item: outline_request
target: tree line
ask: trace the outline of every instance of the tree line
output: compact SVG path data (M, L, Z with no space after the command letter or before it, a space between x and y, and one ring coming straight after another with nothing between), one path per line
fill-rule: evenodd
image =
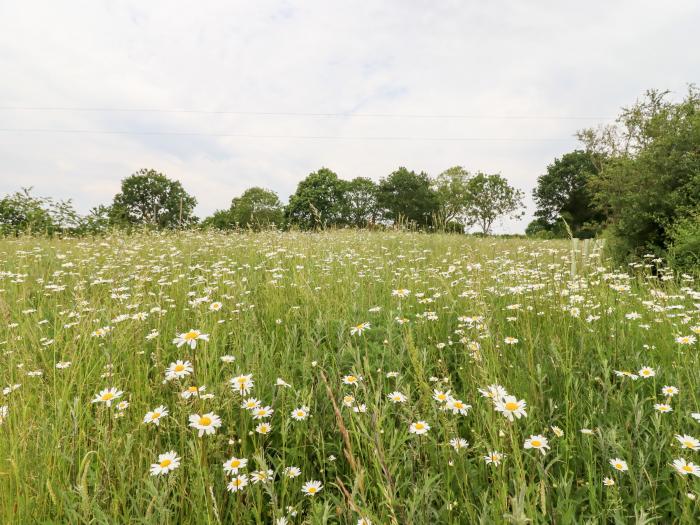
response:
M53 233L63 231L74 233L98 233L114 228L146 227L161 228L187 228L196 226L226 230L239 229L296 228L305 230L346 227L364 228L394 226L417 229L462 232L476 225L483 234L489 234L495 222L502 217L519 218L523 212L523 192L514 188L500 174L472 173L461 167L452 167L434 178L401 167L377 183L365 176L346 181L326 167L311 173L298 184L296 192L290 196L288 204L284 206L275 191L254 186L233 199L229 208L217 211L201 221L193 214L197 200L185 190L181 183L151 169L143 169L122 180L121 189L111 204L94 207L87 216L81 217L73 211L70 201L56 203L50 199L35 198L27 189L0 200L0 227L6 235L29 231ZM62 216L55 213L57 208L63 210Z

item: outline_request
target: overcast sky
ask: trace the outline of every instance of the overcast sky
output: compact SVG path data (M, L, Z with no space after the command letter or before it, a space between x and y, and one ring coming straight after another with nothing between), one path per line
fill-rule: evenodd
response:
M197 215L204 217L253 184L276 190L284 202L308 173L326 165L346 179L364 175L376 180L401 166L435 175L453 165L503 174L529 197L537 177L554 158L576 147L575 130L610 120L649 88L671 89L677 97L683 96L687 83L700 81L700 57L697 33L700 22L700 3L694 0L654 1L328 1L289 2L64 0L60 1L0 0L0 195L31 185L39 195L73 199L80 212L111 200L123 178L146 166L178 179L198 199ZM521 223L503 223L499 231L523 231L529 216Z

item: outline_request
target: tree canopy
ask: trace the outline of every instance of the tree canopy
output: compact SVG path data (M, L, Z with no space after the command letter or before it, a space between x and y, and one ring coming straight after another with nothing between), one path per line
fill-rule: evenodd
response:
M490 233L494 223L499 219L506 217L517 219L521 218L524 212L523 192L511 186L506 179L499 174L487 174L480 172L470 178L467 187L468 198L465 212L469 225L477 225L485 236Z
M425 227L431 225L439 206L438 196L432 188L430 179L426 173L410 171L404 167L400 168L381 180L378 186L378 204L382 211L384 218L392 221L397 224L411 224L420 227Z
M289 222L303 228L321 228L342 223L344 209L344 182L338 178L337 174L326 168L322 168L317 171L311 173L298 184L296 192L291 196L285 214Z

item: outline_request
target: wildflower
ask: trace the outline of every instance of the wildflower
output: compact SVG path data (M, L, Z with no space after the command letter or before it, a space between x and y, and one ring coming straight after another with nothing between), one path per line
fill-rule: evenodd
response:
M353 411L356 413L365 413L366 411L366 404L361 404L353 407Z
M255 429L257 433L264 435L268 434L272 431L272 426L268 423L261 423L257 425Z
M212 302L211 304L210 302L209 309L211 311L218 311L222 309L223 305L221 302Z
M238 474L240 468L241 469L246 468L248 461L246 458L238 458L234 456L225 462L223 464L223 468L226 474Z
M638 371L639 376L646 379L647 378L654 377L656 374L655 370L649 367L645 366Z
M488 386L484 389L477 389L483 397L488 398L494 401L501 400L509 395L505 388L497 384L493 384Z
M690 345L695 343L697 339L694 335L689 335L687 336L680 336L675 339L676 343L683 345Z
M245 409L248 410L252 410L257 408L260 406L260 402L258 399L254 398L251 397L244 400L242 402L240 406Z
M347 375L342 378L342 382L347 385L357 386L362 379L363 379L362 376L348 375Z
M410 294L410 290L406 289L395 289L397 290L392 290L392 294L391 295L396 297L403 298L408 297Z
M58 369L65 369L70 367L72 363L69 361L63 361L56 363L55 367Z
M434 389L433 394L433 399L437 401L442 403L446 403L451 397L450 395L450 391L448 391L444 392L436 389Z
M692 413L691 412L691 417L697 421L700 422L700 413L696 412Z
M271 407L268 406L264 407L260 406L251 410L253 419L262 419L266 418L271 417L274 411Z
M526 417L528 413L525 411L526 403L524 400L517 400L516 397L508 395L502 399L495 402L495 410L502 413L509 421L513 422L513 415L517 418Z
M681 444L682 448L692 449L690 450L696 451L700 450L700 440L688 435L680 435L676 434L675 437L677 441Z
M311 480L304 483L301 490L304 494L309 496L313 496L322 490L323 486L321 482L315 480Z
M113 401L114 401L123 395L123 392L113 387L111 388L105 389L99 392L92 401L92 403L104 402L106 406L110 407Z
M395 391L387 395L389 400L393 402L394 403L402 403L406 402L407 398L403 393L396 391Z
M227 490L231 492L236 492L241 491L247 486L249 481L247 475L243 474L244 475L238 475L231 480L227 485Z
M603 479L603 485L608 487L613 486L615 485L615 481L612 478L606 477L604 478Z
M171 451L159 455L158 458L157 463L152 464L150 468L150 472L152 476L164 475L178 468L180 465L181 458L178 457L176 451Z
M167 381L175 379L179 379L188 375L192 373L193 369L192 364L188 361L177 360L176 362L170 364L166 372L165 377Z
M129 402L125 400L123 400L117 404L117 407L119 411L122 411L126 410L129 406Z
M444 407L448 410L452 410L453 414L457 414L466 415L471 406L458 399L449 399Z
M348 407L352 407L354 405L355 401L355 400L354 396L349 395L345 395L343 398L342 402L344 406Z
M700 478L700 466L697 465L682 458L678 458L673 461L672 465L679 474L683 476L693 475Z
M508 345L514 345L518 343L520 341L516 338L512 337L507 337L504 339L504 343Z
M225 363L232 363L235 361L235 357L230 355L225 355L220 357L220 360Z
M554 433L556 437L561 437L565 434L564 433L558 426L551 426L551 429L553 433Z
M357 525L372 525L372 522L368 519L363 517L363 518L358 519Z
M546 449L550 449L547 438L541 435L532 435L524 442L524 449L535 449L540 451L544 456L546 453Z
M178 348L185 344L187 344L191 349L195 349L197 345L197 340L209 341L209 335L201 333L201 331L191 329L190 331L183 333L179 334L176 338L173 339L173 343L177 345Z
M2 425L4 421L8 416L9 412L9 409L7 405L3 405L1 406L0 407L0 425Z
M423 421L419 421L412 423L409 427L409 432L417 435L421 435L425 434L429 431L431 427L427 423Z
M628 464L623 460L618 458L614 458L614 459L609 460L610 465L616 470L621 472L628 471Z
M221 427L221 421L219 416L211 412L203 415L194 414L189 417L190 422L189 426L198 430L199 431L198 436L201 437L206 433L207 435L216 433L216 428Z
M240 375L235 377L230 380L230 382L232 389L241 395L248 395L253 387L254 383L251 373L247 375Z
M487 465L499 466L505 456L499 452L493 451L482 457Z
M289 466L284 469L284 475L289 478L292 479L298 477L301 473L301 469L295 466Z
M674 386L664 386L661 390L662 394L668 397L672 397L678 394L679 392L678 388Z
M453 448L455 450L459 452L462 448L467 448L469 444L468 443L464 438L452 438L449 443Z
M278 377L276 380L275 386L290 388L291 388L291 385L282 379Z
M183 399L189 399L192 397L200 397L200 393L206 392L206 386L199 386L201 387L194 386L190 386L180 394Z
M654 404L654 407L658 412L663 413L667 413L673 411L672 407L668 404L664 403L656 403L658 404Z
M273 479L274 475L273 470L270 469L266 470L257 470L251 473L250 477L253 483L257 484L258 483L264 483L269 481Z
M369 322L364 322L359 324L352 327L350 331L351 336L352 335L362 335L363 332L370 329L371 327Z
M304 420L308 417L310 408L306 406L300 406L302 407L296 408L292 411L291 416L294 420L298 421L302 421Z

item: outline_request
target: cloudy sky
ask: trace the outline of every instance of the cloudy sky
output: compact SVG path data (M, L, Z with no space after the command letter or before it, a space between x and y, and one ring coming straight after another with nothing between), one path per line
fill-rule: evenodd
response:
M607 122L648 88L670 89L680 98L689 82L700 82L700 55L697 50L700 3L694 0L656 1L371 1L236 2L227 0L202 2L89 0L75 1L0 0L0 195L30 185L38 195L72 198L80 212L111 200L122 178L146 166L178 179L198 200L198 216L229 205L231 199L253 184L271 188L285 201L302 178L323 165L347 179L363 175L377 180L401 165L434 175L452 165L500 173L528 194L550 160L576 147L575 130ZM502 224L499 231L523 231L526 221Z

